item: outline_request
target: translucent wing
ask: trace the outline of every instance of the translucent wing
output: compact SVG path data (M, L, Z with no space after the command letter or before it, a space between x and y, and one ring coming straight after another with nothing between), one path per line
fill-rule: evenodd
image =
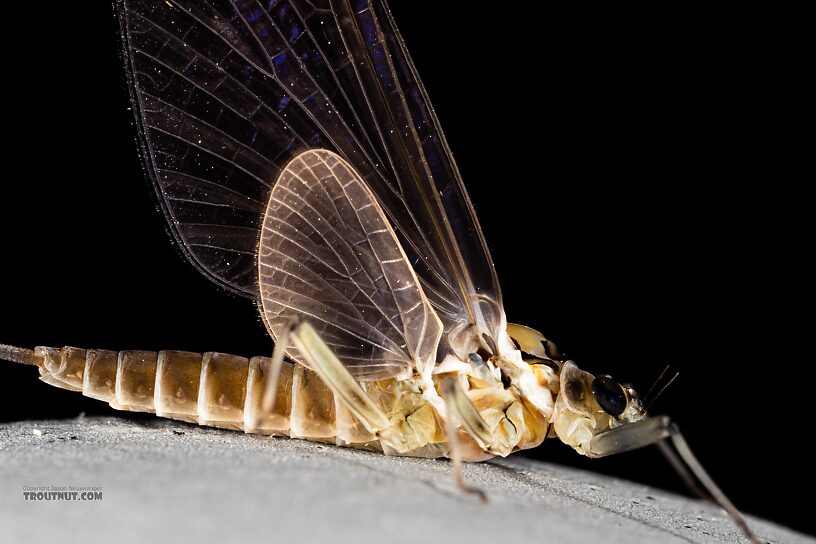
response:
M415 365L420 372L432 368L435 363L442 325L424 294L417 277L374 195L352 167L337 155L325 150L305 151L289 163L273 188L265 215L259 249L259 283L265 322L277 339L293 319L306 318L355 377L364 380L374 380L397 375L410 375ZM298 354L290 350L289 355L306 365Z
M398 237L430 301L448 331L466 331L468 338L497 337L504 325L499 286L482 234L454 163L420 81L385 4L380 1L302 0L258 1L122 0L117 4L123 32L125 56L145 160L172 229L189 259L211 279L238 293L254 298L258 296L256 250L263 212L274 182L291 159L307 149L327 148L344 158L372 191ZM460 347L468 341L447 336L445 340Z

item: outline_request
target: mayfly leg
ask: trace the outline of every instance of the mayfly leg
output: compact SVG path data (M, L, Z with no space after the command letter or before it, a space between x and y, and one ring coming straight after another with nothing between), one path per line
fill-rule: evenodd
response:
M481 448L486 450L492 442L492 433L487 425L465 394L454 377L448 377L442 383L442 391L446 409L446 430L453 463L454 477L457 485L462 491L477 495L482 502L487 502L487 496L481 489L467 485L463 475L463 457L462 448L457 435L458 434L457 423L461 423L467 433L474 438Z
M755 544L763 544L762 540L751 530L744 518L736 507L703 468L692 452L676 424L672 423L669 428L670 438L675 449L674 451L663 441L657 443L661 450L680 474L687 482L692 479L692 475L698 479L710 495L710 498L726 512L741 531ZM687 469L683 465L684 461Z
M594 435L590 444L590 457L603 457L653 444L657 445L673 467L695 493L705 499L711 500L725 511L736 525L753 544L763 544L762 540L752 531L739 511L704 469L692 452L677 426L666 416L657 416ZM672 449L666 441L671 440Z
M292 329L290 335L293 343L303 357L313 368L332 391L344 404L365 426L369 431L377 435L387 431L390 426L389 420L379 407L372 401L360 385L323 340L314 328L307 321L302 321Z
M250 419L253 423L253 427L247 431L252 432L260 426L261 422L267 418L272 412L275 405L278 383L285 356L285 351L289 344L289 337L293 329L297 323L293 317L288 325L284 327L275 344L270 365L265 379L264 388L264 393L259 411L255 417Z

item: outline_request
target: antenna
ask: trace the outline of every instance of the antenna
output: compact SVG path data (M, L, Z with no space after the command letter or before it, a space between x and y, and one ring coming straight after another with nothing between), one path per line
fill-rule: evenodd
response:
M644 398L644 408L647 413L651 406L674 381L679 375L679 371L676 371L657 392L656 394L652 395L653 391L663 379L667 372L668 372L672 369L670 365L666 365L666 366L650 388Z

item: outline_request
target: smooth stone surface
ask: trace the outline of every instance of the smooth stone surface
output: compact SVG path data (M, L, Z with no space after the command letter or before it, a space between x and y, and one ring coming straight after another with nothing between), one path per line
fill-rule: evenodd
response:
M259 437L162 420L135 421L97 417L58 421L30 421L0 425L0 542L194 542L198 543L251 542L375 542L379 543L432 542L504 544L510 542L595 543L681 543L746 542L725 515L716 508L641 485L518 457L465 466L466 480L489 493L489 505L456 490L448 461L399 458L294 440ZM22 486L102 486L101 501L25 501ZM813 539L760 519L748 519L755 531L773 543L815 543Z

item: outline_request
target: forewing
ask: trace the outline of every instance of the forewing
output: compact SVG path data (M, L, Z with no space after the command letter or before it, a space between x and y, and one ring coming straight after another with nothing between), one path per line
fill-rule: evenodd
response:
M265 215L259 250L259 284L265 322L276 338L297 319L307 319L353 375L362 381L411 374L415 365L420 372L433 367L443 326L424 294L417 277L375 196L352 167L336 154L325 150L313 150L302 153L289 163L273 188ZM303 364L309 364L292 348L287 353Z
M448 330L470 324L495 339L503 326L500 292L490 257L458 172L419 79L385 4L380 1L289 0L260 3L254 1L122 0L117 4L124 37L126 63L146 163L173 231L189 259L211 279L245 296L258 297L256 250L263 212L272 187L285 165L304 150L322 148L336 152L350 164L370 188L395 231L430 300Z

